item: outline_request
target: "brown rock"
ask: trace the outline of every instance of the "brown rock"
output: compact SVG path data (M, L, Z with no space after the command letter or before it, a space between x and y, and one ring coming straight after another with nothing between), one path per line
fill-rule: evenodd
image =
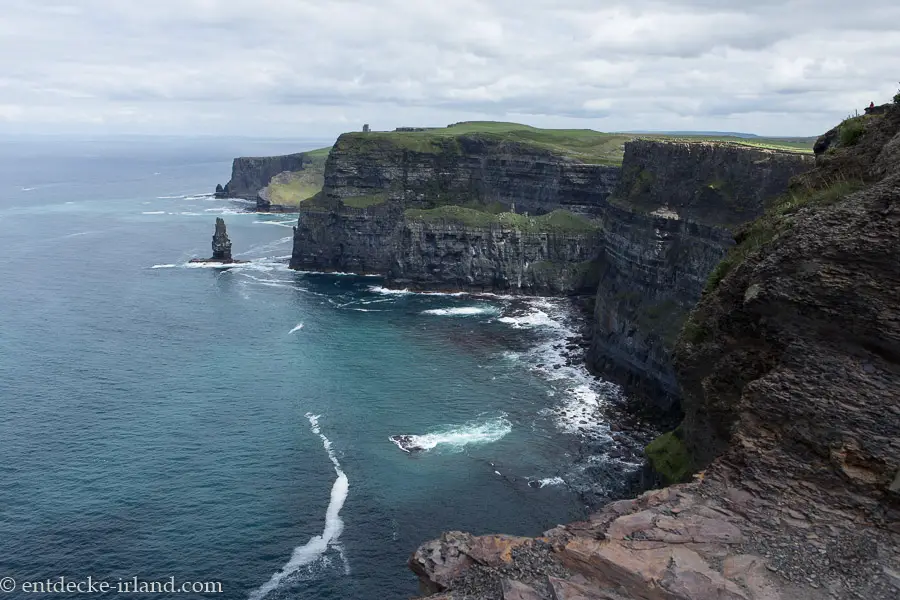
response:
M507 579L503 579L501 584L502 594L502 600L546 600L540 594L531 587L515 580Z

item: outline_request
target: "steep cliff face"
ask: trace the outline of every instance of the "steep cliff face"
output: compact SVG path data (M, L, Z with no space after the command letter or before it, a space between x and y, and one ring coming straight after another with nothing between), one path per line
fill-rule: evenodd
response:
M656 416L678 415L678 391L670 356L674 342L689 310L695 305L710 273L733 243L733 228L761 216L766 200L787 191L790 178L812 167L813 156L718 143L679 143L638 140L626 144L622 178L603 216L604 246L601 258L600 278L595 305L594 336L588 359L594 370L615 377L643 398L642 405Z
M692 142L686 143L637 140L626 144L621 179L613 196L631 207L648 212L666 208L687 221L728 228L753 220L762 214L765 200L784 193L791 177L812 167L813 156L719 142Z
M451 598L738 600L806 600L830 598L896 599L900 593L900 353L900 105L867 120L861 137L842 145L838 134L822 141L815 169L793 180L793 196L774 203L761 218L743 229L678 338L674 357L687 419L679 432L698 474L693 481L608 505L585 521L551 529L540 538L480 537L454 532L422 546L409 560L425 591Z
M329 157L325 177L325 194L331 198L382 196L406 206L482 205L498 204L507 209L514 205L517 212L539 215L560 208L586 213L599 212L618 181L619 167L583 164L559 154L524 144L505 141L501 138L473 134L429 139L380 136L376 134L350 133L339 137Z
M365 208L342 207L333 209L308 207L302 210L296 227L291 267L298 269L383 274L390 285L418 289L526 293L540 295L565 295L592 291L596 286L596 257L602 244L597 227L585 220L577 231L552 229L541 231L539 226L529 231L520 226L502 223L468 224L452 219L424 220L408 216L401 207L392 202Z
M599 231L592 233L528 232L501 226L474 228L452 223L427 223L412 221L405 223L400 232L397 251L388 278L397 285L428 289L462 289L485 291L559 295L588 292L596 287L596 261L601 243Z
M342 134L331 151L325 169L325 185L321 195L301 205L291 262L291 268L379 273L398 285L421 288L516 292L545 295L583 293L596 281L595 262L601 244L597 225L588 218L599 213L617 180L618 168L585 164L537 147L476 135L422 137L369 134Z
M292 172L302 170L307 161L305 153L297 153L288 155L264 157L243 157L235 158L233 162L231 179L224 187L223 191L227 196L255 200L260 190L268 186L273 177L285 171Z

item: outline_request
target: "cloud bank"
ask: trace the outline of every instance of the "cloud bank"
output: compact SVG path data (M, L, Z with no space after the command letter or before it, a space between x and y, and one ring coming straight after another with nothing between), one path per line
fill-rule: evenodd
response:
M900 5L891 0L869 0L863 5L827 0L690 0L607 2L580 0L444 0L437 2L398 0L83 0L69 3L40 0L5 0L0 30L0 132L182 133L326 137L370 123L379 130L405 125L441 125L467 119L515 120L541 126L584 127L607 131L637 129L750 131L763 134L816 135L870 101L887 102L897 89L896 57L900 56Z

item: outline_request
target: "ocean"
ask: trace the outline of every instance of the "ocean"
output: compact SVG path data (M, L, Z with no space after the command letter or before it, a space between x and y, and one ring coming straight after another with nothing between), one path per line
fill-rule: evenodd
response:
M531 535L584 516L591 498L616 495L638 468L639 458L608 451L617 445L602 410L622 402L620 391L565 360L566 340L579 331L581 316L569 300L418 293L386 289L379 277L293 272L286 267L296 215L245 213L246 203L216 199L208 192L229 179L232 156L288 153L327 145L317 140L169 139L147 137L85 140L54 138L0 140L0 575L16 582L104 580L114 587L133 582L217 582L222 593L158 593L152 598L335 599L409 598L419 588L405 561L418 545L448 530ZM216 216L224 217L236 257L250 262L226 269L186 262L208 256ZM403 435L421 450L407 452L390 438ZM73 593L68 598L94 598L97 594Z

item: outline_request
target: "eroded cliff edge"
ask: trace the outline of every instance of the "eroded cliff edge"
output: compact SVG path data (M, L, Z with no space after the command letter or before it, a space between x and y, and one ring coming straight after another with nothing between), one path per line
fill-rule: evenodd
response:
M794 181L791 192L772 204L763 216L737 234L738 243L715 269L708 288L678 336L674 362L687 416L680 432L692 469L700 471L693 481L611 504L584 522L557 527L538 538L480 537L454 532L421 547L409 561L425 589L446 598L561 599L730 599L897 598L900 593L900 170L900 106L890 106L883 114L865 119L859 137L829 131L817 146L817 168Z

